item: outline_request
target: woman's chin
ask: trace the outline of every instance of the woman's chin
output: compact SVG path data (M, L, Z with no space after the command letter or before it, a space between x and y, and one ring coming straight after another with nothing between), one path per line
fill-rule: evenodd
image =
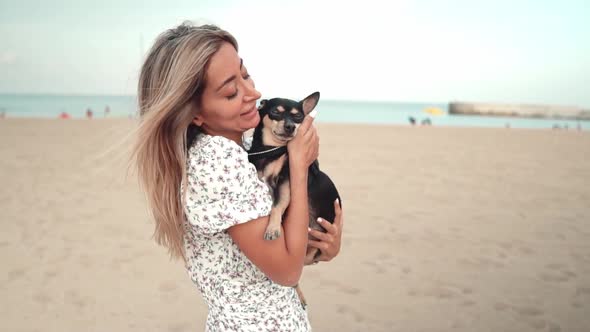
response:
M256 113L256 117L255 115L252 119L249 119L243 123L243 128L246 130L252 129L257 127L260 121L260 117L258 113Z

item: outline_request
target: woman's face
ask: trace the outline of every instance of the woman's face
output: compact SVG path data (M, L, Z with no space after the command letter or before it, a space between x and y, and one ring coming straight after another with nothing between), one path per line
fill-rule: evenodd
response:
M211 57L206 75L206 86L203 92L198 115L194 118L193 123L201 127L206 134L225 137L233 140L240 144L242 143L242 135L244 131L256 127L260 120L259 114L256 105L256 100L260 98L260 93L255 89L254 84L234 47L228 43L224 43L218 51Z

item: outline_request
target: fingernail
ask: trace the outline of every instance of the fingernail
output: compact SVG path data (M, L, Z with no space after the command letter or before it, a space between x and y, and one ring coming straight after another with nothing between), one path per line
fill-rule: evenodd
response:
M323 222L323 219L322 218L318 218L317 221L319 223Z
M311 230L310 226L309 228L308 226L308 232L312 231Z
M310 117L315 118L315 117L317 114L317 110L314 110L310 112L309 115Z
M339 199L337 197L336 202L338 205L339 203Z

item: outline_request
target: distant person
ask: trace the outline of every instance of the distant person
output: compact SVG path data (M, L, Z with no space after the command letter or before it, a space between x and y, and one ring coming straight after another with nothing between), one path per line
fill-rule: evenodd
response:
M422 120L421 123L424 126L430 126L431 124L431 120L428 118L426 118Z
M70 117L69 113L65 112L61 112L59 116L60 119L70 119Z
M505 123L505 128L510 129L511 128L510 123Z
M93 113L91 109L92 108L87 108L86 112L86 116L88 119L92 119Z
M4 110L3 109L0 113L0 119L4 119L6 116L6 114Z
M107 105L104 110L104 117L106 118L110 113L110 107Z
M553 129L555 129L558 130L562 128L558 125L560 124L553 124L552 130Z
M408 119L410 124L413 126L416 124L416 119L413 117L409 117Z

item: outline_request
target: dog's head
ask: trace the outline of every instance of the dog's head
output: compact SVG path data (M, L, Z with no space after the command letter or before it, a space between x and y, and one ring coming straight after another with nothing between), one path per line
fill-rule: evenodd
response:
M320 92L315 92L298 102L293 100L281 98L276 98L260 101L259 111L262 123L262 144L270 146L283 146L295 136L298 128L304 119L316 106L319 100Z

